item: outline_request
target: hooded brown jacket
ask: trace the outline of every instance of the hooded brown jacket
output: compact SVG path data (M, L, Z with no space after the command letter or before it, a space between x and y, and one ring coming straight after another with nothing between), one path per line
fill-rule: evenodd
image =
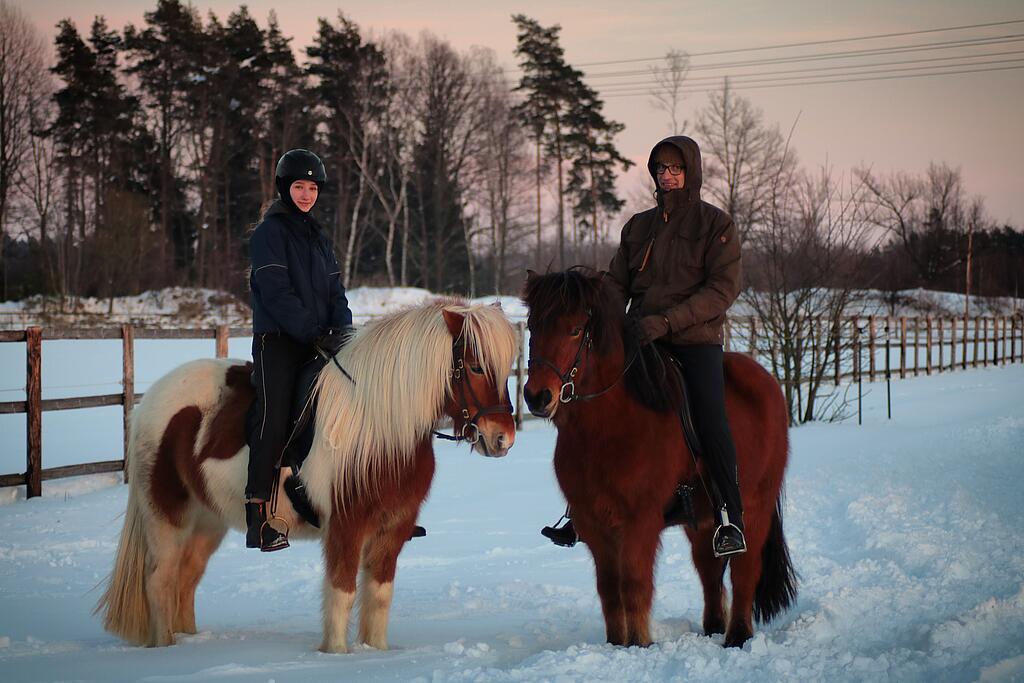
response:
M682 189L664 193L658 190L658 206L631 217L622 230L620 246L609 267L609 273L622 291L625 299L631 299L630 312L641 315L663 315L669 323L670 332L666 338L671 344L722 344L726 311L738 296L741 284L740 244L732 218L722 210L700 199L702 174L700 150L696 142L687 136L673 136L659 142L651 151L647 167L657 185L655 154L659 146L668 143L681 151L685 166L685 183Z

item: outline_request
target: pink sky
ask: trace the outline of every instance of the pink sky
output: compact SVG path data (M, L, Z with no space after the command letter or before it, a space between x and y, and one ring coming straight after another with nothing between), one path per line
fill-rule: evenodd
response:
M319 16L334 18L339 8L365 29L378 33L396 29L414 36L425 29L445 38L461 50L478 44L495 50L500 62L514 68L515 32L509 16L520 11L547 25L560 23L566 56L570 64L658 56L671 49L699 52L1023 19L1024 8L1018 0L994 0L968 3L957 0L860 0L854 3L807 0L700 2L690 0L617 2L565 0L501 2L378 0L352 0L342 3L284 3L279 0L255 0L245 4L262 23L271 9L276 8L282 29L298 50L309 44ZM840 173L863 164L883 173L899 170L922 174L931 160L961 167L969 193L983 196L993 219L1024 227L1024 69L998 72L738 91L763 110L766 118L788 131L799 115L792 141L805 167L829 164ZM142 17L157 1L93 0L16 2L48 36L59 18L70 17L85 31L95 14L102 13L113 27L142 23ZM650 105L648 97L608 97L605 114L627 125L618 142L625 155L644 161L651 144L668 132L667 116ZM210 9L223 18L242 3L210 0L193 4L204 14ZM708 95L696 93L683 102L682 117L692 119ZM907 37L906 43L946 40L982 32ZM986 35L1024 34L1024 23L985 30ZM1024 47L1018 42L991 49L1012 50ZM843 49L841 45L822 47L818 51ZM625 178L624 189L639 181ZM593 71L627 67L593 67Z

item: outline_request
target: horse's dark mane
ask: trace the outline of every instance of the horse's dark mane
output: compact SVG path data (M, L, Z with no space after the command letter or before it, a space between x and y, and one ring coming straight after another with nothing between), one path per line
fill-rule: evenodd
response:
M678 409L681 403L681 392L678 381L678 374L671 367L667 352L655 345L638 346L636 322L625 315L625 305L619 290L611 281L608 274L580 266L564 271L533 276L528 280L522 297L529 309L528 326L532 333L546 334L565 316L577 314L589 315L594 352L600 355L609 353L616 338L622 339L625 355L625 362L630 364L625 374L625 382L628 393L645 407L661 412Z

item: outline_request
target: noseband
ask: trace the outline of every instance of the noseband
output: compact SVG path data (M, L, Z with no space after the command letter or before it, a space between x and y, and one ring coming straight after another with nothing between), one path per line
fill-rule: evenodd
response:
M461 334L453 343L452 354L453 363L450 371L453 381L453 387L461 412L461 416L465 421L458 436L450 436L434 430L434 435L440 438L457 442L464 441L474 446L480 440L478 421L483 416L494 414L507 414L512 415L513 411L506 387L503 393L505 399L504 403L485 407L481 407L482 402L478 398L466 374L465 363L465 342ZM471 413L470 407L475 408L475 412Z
M588 316L583 331L582 338L571 365L567 371L563 372L551 362L543 358L534 358L532 352L529 364L530 368L534 367L535 363L546 367L552 370L562 383L559 393L559 400L562 404L578 400L586 401L599 397L612 389L624 376L636 358L639 354L639 346L625 365L622 372L610 385L599 391L589 394L576 394L575 379L579 373L581 361L585 350L588 355L593 346L591 327L593 312L588 310Z

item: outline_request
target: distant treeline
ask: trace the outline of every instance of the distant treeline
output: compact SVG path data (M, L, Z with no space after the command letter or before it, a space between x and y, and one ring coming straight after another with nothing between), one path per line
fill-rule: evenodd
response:
M615 179L632 164L614 146L623 124L604 118L602 99L564 59L558 26L547 27L516 14L518 72L512 77L489 49L458 51L436 36L366 35L344 15L322 20L300 63L272 11L263 26L243 6L223 19L177 0L159 0L140 25L113 30L100 15L84 35L69 19L57 24L55 64L46 45L16 7L0 0L1 71L14 76L0 80L0 296L8 299L35 294L112 296L177 285L211 287L244 295L247 234L273 196L276 159L289 148L308 147L324 159L330 179L314 211L335 242L345 285L407 285L473 295L517 292L526 267L542 270L580 263L604 267L615 247L624 213L652 205L650 180L620 198ZM804 170L779 130L726 84L694 113L692 125L677 114L689 62L685 53L673 52L654 71L651 105L664 109L674 129L698 139L705 156L704 196L733 214L744 241L745 283L764 290L832 286L897 289L919 286L989 295L1015 295L1024 265L1024 233L988 220L981 200L967 196L959 169L937 162L922 173L881 176L857 170L841 183L826 169ZM650 131L652 143L668 130Z

